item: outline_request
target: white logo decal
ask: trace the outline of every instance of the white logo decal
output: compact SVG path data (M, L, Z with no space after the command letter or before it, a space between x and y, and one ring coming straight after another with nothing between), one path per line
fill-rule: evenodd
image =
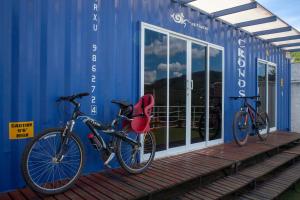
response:
M188 22L191 26L201 29L202 29L207 31L208 29L208 27L201 25L202 24L192 22L187 19L185 19L185 17L183 13L182 12L180 13L173 13L170 15L174 22L180 24L184 25L185 28Z

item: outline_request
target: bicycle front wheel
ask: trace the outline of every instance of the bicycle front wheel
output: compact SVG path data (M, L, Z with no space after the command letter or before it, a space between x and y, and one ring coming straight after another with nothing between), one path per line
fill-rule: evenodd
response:
M66 144L62 146L63 136L62 137L63 129L48 129L37 136L27 145L23 154L22 163L22 170L25 181L30 188L40 193L47 194L55 194L63 192L72 186L81 173L83 165L84 157L83 147L81 141L75 134L71 133L70 137L68 137ZM62 156L58 156L59 152L62 152Z
M270 129L269 122L269 118L266 112L261 112L263 113L258 113L256 119L256 128L257 134L260 139L260 140L265 141L269 135Z
M233 135L236 143L240 146L242 146L246 144L250 133L252 129L251 127L250 118L250 117L246 111L240 111L235 114L235 115L233 123Z
M152 132L148 132L143 134L143 138L141 141L140 145L134 145L120 138L117 141L117 157L121 166L128 172L134 174L141 173L147 169L150 165L152 162L154 158L156 149L156 145L155 138ZM130 132L127 136L138 142L140 139L140 134L134 132Z

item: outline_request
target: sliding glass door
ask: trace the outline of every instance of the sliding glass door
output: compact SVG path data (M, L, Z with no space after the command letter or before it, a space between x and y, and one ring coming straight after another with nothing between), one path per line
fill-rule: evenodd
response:
M159 28L151 26L142 25L141 68L141 95L148 93L153 94L155 99L154 117L151 126L156 137L157 145L158 157L187 151L194 149L201 148L209 145L223 142L223 134L222 130L223 114L223 48L201 42L191 38Z
M276 119L277 111L277 79L276 64L272 63L262 60L258 60L257 71L257 91L260 98L262 104L258 111L262 112L263 111L267 113L269 117L271 130L276 130L276 126L277 118Z

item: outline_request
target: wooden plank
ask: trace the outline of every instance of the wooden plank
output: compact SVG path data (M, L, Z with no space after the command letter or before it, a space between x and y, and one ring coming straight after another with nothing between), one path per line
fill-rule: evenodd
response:
M80 178L77 184L78 184L78 186L86 191L91 194L92 194L98 198L106 200L113 199L109 196L107 195L110 193L106 193L103 191L101 186L87 178L87 177L84 176Z
M127 184L133 187L135 187L140 190L143 191L148 195L150 193L154 192L155 190L154 188L148 185L138 181L134 180L129 177L120 175L121 174L115 173L112 171L110 172L105 174L107 177L115 179Z
M8 194L9 193L0 193L0 200L12 200Z
M70 198L69 198L63 194L57 194L59 195L55 195L54 198L54 199L61 200L70 200Z
M82 198L71 190L69 190L63 194L70 199L75 200L80 200L84 199Z
M99 177L94 174L93 176L84 177L80 180L92 188L93 188L101 192L103 194L109 194L113 193L114 194L108 196L111 198L116 199L130 199L134 197L134 196L115 186L99 179ZM98 189L99 187L99 190Z
M76 186L73 186L71 190L83 199L90 200L96 200L100 198L94 196L92 196L94 195L87 192L79 187L75 185ZM66 194L68 192L67 190Z
M11 198L13 199L22 200L26 200L26 199L19 190L15 190L17 191L13 191L8 193Z
M116 173L124 177L124 176L128 177L133 180L137 182L139 182L149 186L154 190L152 191L159 191L163 189L166 185L165 183L158 182L154 181L151 179L145 178L147 177L141 178L140 178L134 175L130 175L125 172L121 170L112 170Z
M121 181L106 177L103 173L99 173L95 176L97 176L102 180L100 181L105 181L105 182L115 186L123 190L128 193L137 198L139 198L145 195L145 193L144 192L140 190L135 187L133 187Z
M41 198L34 192L30 189L28 188L23 188L25 189L21 189L20 192L28 199L36 200L40 200Z

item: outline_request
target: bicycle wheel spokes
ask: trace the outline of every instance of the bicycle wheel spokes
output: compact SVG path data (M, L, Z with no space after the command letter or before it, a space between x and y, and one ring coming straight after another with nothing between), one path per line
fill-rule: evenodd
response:
M60 160L57 155L62 147L62 139L61 132L52 132L42 137L38 140L34 144L29 152L27 163L27 168L29 176L33 184L37 187L43 190L56 190L60 188L64 187L72 181L76 176L81 167L82 153L79 146L75 140L71 137L69 138L67 143L63 151L64 152Z
M120 148L122 159L127 165L134 168L134 167L139 161L139 157L141 148L137 147L135 147L131 144L127 142L123 141L122 141L120 145ZM135 135L130 138L132 138L137 141L138 139L138 135Z
M139 173L145 170L153 160L155 152L155 141L154 137L152 133L145 133L141 145L139 146L131 144L123 140L119 140L118 143L118 150L117 155L120 162L121 166L129 172L132 173ZM139 135L135 133L128 135L136 141L139 141ZM144 151L144 155L147 155L145 159L141 160L140 158L142 151Z
M268 137L270 129L269 123L269 119L267 113L263 112L262 113L258 113L257 115L256 122L256 129L258 130L256 130L259 137L262 141L266 140L267 136Z

